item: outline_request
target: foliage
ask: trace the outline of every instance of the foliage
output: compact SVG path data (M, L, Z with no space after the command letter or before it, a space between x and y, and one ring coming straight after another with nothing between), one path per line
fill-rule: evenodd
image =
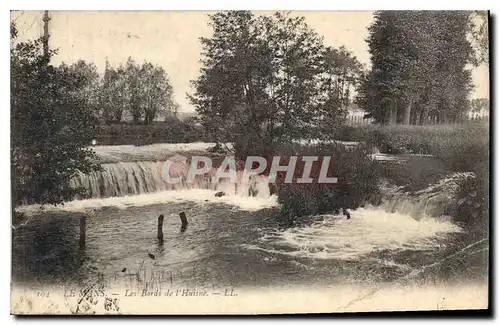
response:
M475 165L475 177L462 180L459 184L460 191L452 205L448 209L448 213L453 216L455 221L459 222L466 226L470 230L472 230L474 235L488 236L489 228L490 197L489 194L490 178L489 163L486 161L482 161Z
M472 19L470 27L470 31L475 44L476 54L476 65L483 64L489 64L489 15L488 11L475 11L472 15Z
M295 171L294 182L289 184L278 181L278 200L281 205L280 217L287 223L292 223L304 216L337 211L344 208L355 209L378 198L379 194L378 177L374 162L364 147L358 147L354 149L347 149L341 145L330 144L307 146L302 145L286 149L280 153L286 152L290 155L309 156L331 156L330 168L328 175L339 178L336 184L320 184L316 181L310 184L297 184L295 180L302 175L304 165L298 165ZM320 171L322 159L314 164L311 171L311 177L317 180Z
M106 124L115 121L120 122L123 118L124 112L127 108L130 102L130 93L129 95L124 69L120 66L117 70L110 67L109 62L106 62L106 66L102 80L100 99L101 112L100 117Z
M487 112L489 113L490 109L490 103L489 99L485 98L477 98L472 100L471 99L470 106L471 106L470 109L472 112L480 113Z
M11 48L11 162L13 207L25 203L40 203L57 204L69 199L83 189L72 189L69 185L69 180L78 172L88 173L99 168L91 161L97 158L92 150L87 148L93 138L94 128L97 122L92 113L88 108L88 102L80 95L84 84L81 74L66 65L55 67L49 64L50 57L55 51L50 52L48 57L42 55L42 40L35 41L21 42Z
M125 114L129 114L137 125L141 120L146 124L151 124L157 117L175 114L177 106L173 99L173 89L166 73L162 67L153 65L152 63L145 62L141 65L138 64L129 57L126 63L125 67L120 66L116 69L112 68L107 61L102 81L102 90L100 98L103 120L108 123L121 121L125 118Z
M88 63L82 60L78 60L76 63L69 65L62 63L59 68L64 70L64 73L74 76L74 89L68 94L69 96L78 97L96 117L99 117L99 107L100 77L96 66L92 63Z
M427 124L431 118L435 118L440 122L444 123L461 119L468 107L468 96L472 87L471 72L467 64L475 63L474 50L468 36L472 27L472 12L454 11L377 11L373 23L369 29L370 35L367 40L373 68L364 78L359 88L358 104L369 113L367 117L372 117L380 124Z
M201 124L213 135L217 142L221 142L220 138L228 139L235 144L236 154L242 157L248 154L264 154L272 152L282 144L294 138L314 137L313 131L323 120L327 122L340 121L342 116L341 112L354 82L352 77L360 70L358 62L343 49L337 50L324 48L322 39L305 22L304 17L294 17L288 13L277 12L272 15L254 16L251 12L241 11L230 11L209 15L214 32L212 38L202 38L203 55L201 76L193 82L196 91L190 98L200 117Z

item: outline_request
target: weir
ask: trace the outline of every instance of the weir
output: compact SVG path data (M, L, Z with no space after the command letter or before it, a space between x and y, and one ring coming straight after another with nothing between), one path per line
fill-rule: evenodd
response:
M71 180L71 186L75 188L82 187L87 191L87 196L76 199L89 198L96 198L117 197L152 193L169 190L204 189L222 191L227 195L270 197L270 192L267 177L256 175L251 176L248 182L241 182L242 171L238 171L236 184L230 182L223 179L216 181L214 173L208 173L195 178L192 182L187 182L187 171L183 170L177 171L176 175L171 177L180 177L182 182L175 184L169 184L163 179L162 174L165 162L140 161L138 162L123 162L102 164L102 171L93 172L89 174L79 174Z
M432 217L438 217L444 214L449 206L456 200L461 189L460 184L468 180L475 178L475 174L470 172L462 172L460 173L455 173L424 189L413 193L406 191L404 187L394 187L390 188L385 186L382 189L383 194L381 208L388 212L405 214L417 218L425 216Z
M83 187L87 192L86 196L74 198L79 200L86 199L98 200L95 204L102 204L121 205L125 202L142 205L150 203L159 203L163 197L184 196L189 200L210 201L214 200L218 201L244 202L243 198L260 198L264 206L272 206L277 204L276 199L271 193L267 177L254 175L244 185L241 181L241 171L238 172L236 184L221 180L214 181L214 173L210 172L204 175L200 175L191 183L186 182L187 172L184 167L177 170L171 177L180 177L184 180L178 184L167 184L162 175L165 162L159 156L168 157L174 155L174 149L181 154L191 149L190 144L186 144L181 148L174 147L166 149L164 144L147 146L139 153L137 148L125 146L109 146L99 147L96 151L103 160L111 155L116 158L126 160L101 164L102 171L78 175L71 180L72 187ZM434 184L418 192L410 193L405 188L381 184L382 198L377 210L392 213L406 214L416 219L424 217L438 217L444 214L449 206L453 203L458 194L461 182L474 177L474 173L454 173ZM374 154L373 158L381 162L399 160L399 156ZM186 192L188 190L210 190L206 192L197 192L196 197ZM210 191L224 192L224 197L213 197ZM146 160L146 155L142 151L149 153L151 161ZM196 144L196 149L201 149L200 144ZM141 161L125 161L132 159Z
M269 183L266 176L253 175L244 185L241 181L241 171L238 172L238 182L234 184L224 180L214 181L214 173L208 173L197 178L191 183L186 182L186 171L180 171L175 177L181 177L183 181L177 184L167 184L162 176L163 161L154 162L150 161L141 161L137 162L123 162L103 164L102 171L91 173L87 175L81 174L72 179L71 186L76 187L84 187L87 191L87 196L76 199L123 197L127 197L172 190L183 190L196 189L222 191L226 195L244 197L257 197L266 198L270 197ZM382 199L379 208L391 213L399 213L409 215L417 219L423 216L438 217L443 214L456 197L460 189L459 183L475 176L473 173L455 173L420 191L413 193L406 192L404 187L382 186Z

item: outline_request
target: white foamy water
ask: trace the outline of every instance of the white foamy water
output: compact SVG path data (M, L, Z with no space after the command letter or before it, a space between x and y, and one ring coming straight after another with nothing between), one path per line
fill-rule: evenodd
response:
M322 216L323 220L316 222L309 226L292 228L267 234L260 238L257 244L245 245L246 248L261 250L271 253L299 257L323 259L355 260L370 253L388 250L394 251L401 250L438 250L443 246L442 241L448 234L461 231L460 227L443 218L424 218L416 220L407 215L396 213L388 213L380 209L366 209L362 208L352 212L352 218L348 220L343 216L327 215Z
M81 200L74 200L58 206L46 205L42 207L39 205L28 205L19 207L18 210L27 214L31 215L43 212L55 212L59 211L72 212L82 212L107 207L114 207L124 209L131 207L145 206L156 204L163 204L181 201L189 201L203 203L221 203L229 205L245 211L253 211L271 207L277 206L277 197L273 195L265 197L258 196L254 197L235 195L230 195L219 197L215 197L216 191L203 189L185 189L183 190L171 190L131 196L100 198Z
M410 215L418 219L423 216L432 217L438 217L444 214L447 208L456 198L461 189L461 182L473 179L475 177L474 173L466 172L454 173L436 183L431 185L426 188L414 193L404 192L404 185L402 188L386 186L386 183L381 187L384 194L383 204L379 207L389 212L398 212L406 215Z

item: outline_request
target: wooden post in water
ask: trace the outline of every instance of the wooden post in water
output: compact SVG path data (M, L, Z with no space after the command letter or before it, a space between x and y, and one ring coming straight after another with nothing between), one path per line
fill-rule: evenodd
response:
M86 217L85 215L80 217L80 228L79 241L79 245L80 249L81 249L85 248L86 240Z
M164 216L161 214L158 218L157 238L162 242L163 242L163 226Z
M187 218L185 212L181 212L179 215L182 223L181 228L181 230L185 230L187 227L188 223Z

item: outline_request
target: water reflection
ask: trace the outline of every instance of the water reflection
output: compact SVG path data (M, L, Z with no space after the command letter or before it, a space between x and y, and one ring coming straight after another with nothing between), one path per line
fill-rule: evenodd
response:
M406 219L398 220L391 215L381 216L362 210L354 212L351 220L328 218L310 220L298 228L282 230L276 220L276 210L242 211L232 206L221 204L204 204L182 201L176 203L153 205L124 209L106 208L96 212L94 216L87 218L87 240L85 250L78 249L79 213L48 214L35 218L27 226L13 232L13 280L18 283L43 284L80 283L101 274L108 280L126 281L129 286L161 285L194 286L274 286L345 283L365 283L396 280L422 267L442 260L468 244L469 236L465 233L453 233L454 226ZM433 270L430 278L426 273L424 279L453 280L463 276L485 278L487 273L487 250L478 251L488 246L480 246L474 251L468 251L457 261L444 263ZM157 238L158 215L164 214L163 241ZM190 226L179 221L179 213L185 211ZM442 233L448 229L452 234Z
M13 231L12 265L13 269L12 275L14 281L22 282L47 283L57 282L61 281L76 282L80 281L85 274L80 271L85 267L88 257L85 250L80 250L78 243L78 229L79 221L78 216L67 217L47 216L47 218L33 220L28 227L24 227Z

